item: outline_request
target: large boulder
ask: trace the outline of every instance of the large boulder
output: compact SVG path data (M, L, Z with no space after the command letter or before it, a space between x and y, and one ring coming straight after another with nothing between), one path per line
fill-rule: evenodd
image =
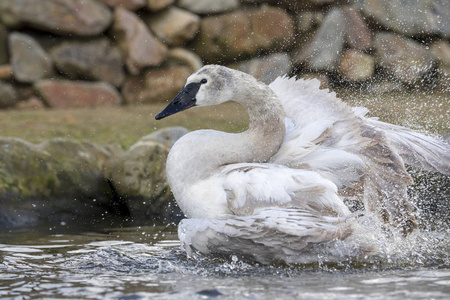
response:
M35 40L31 36L16 32L14 32L9 35L9 48L11 55L11 63L14 77L17 81L31 83L40 79L50 77L53 73L53 63L51 58Z
M72 79L83 79L105 81L117 86L121 85L125 77L123 67L122 57L119 49L106 38L102 38L90 41L67 41L53 48L50 53L58 70Z
M34 86L46 105L54 108L85 107L89 107L109 105L121 105L121 97L114 87L109 84L102 82L86 82L62 80L43 80L36 82Z
M124 56L125 65L130 73L135 75L139 74L142 69L146 67L160 65L165 59L167 52L167 47L157 38L152 34L142 20L133 13L123 8L119 7L115 9L113 28L112 29L113 35L117 41Z
M426 47L415 41L392 33L378 33L374 39L374 47L376 51L376 64L383 67L386 71L407 84L413 84L419 81L424 75L428 73L434 68L435 60L431 53Z
M184 86L187 78L191 75L192 71L191 69L185 66L173 66L165 68L153 69L146 70L143 74L136 76L127 78L122 88L122 93L126 103L138 104L147 103L153 103L162 102L173 99Z
M100 2L91 0L3 0L0 3L0 21L8 27L15 27L23 25L28 25L32 27L59 34L67 35L72 34L80 36L91 36L99 34L106 30L111 23L112 15L110 9Z
M263 6L255 9L243 10L215 16L206 17L201 20L200 31L193 43L194 51L198 54L205 60L210 62L221 63L256 54L261 50L272 51L289 48L294 40L294 23L291 17L283 10L278 8L267 6Z
M174 205L173 198L166 178L165 171L166 161L169 149L166 144L162 144L149 137L144 137L119 157L112 161L107 169L105 176L109 179L115 192L126 205L130 212L131 218L148 220L157 219L172 219L176 216L181 214L180 210ZM173 131L177 139L180 135L179 130ZM171 141L175 138L167 137L167 131L164 140ZM153 135L157 141L156 134Z
M98 219L111 206L112 193L107 181L103 177L103 167L108 160L121 152L120 147L102 147L91 143L70 141L61 139L55 139L36 145L17 138L0 138L0 225L6 227L13 226L36 225L40 223L75 223L81 216L84 221L92 222L95 215Z
M448 0L413 0L406 3L402 0L359 0L355 3L365 16L372 19L378 24L388 29L407 36L440 35L446 38L450 38L450 6Z

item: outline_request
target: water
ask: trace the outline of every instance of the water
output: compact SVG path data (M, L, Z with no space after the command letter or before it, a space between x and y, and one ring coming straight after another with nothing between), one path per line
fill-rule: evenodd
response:
M383 254L357 261L351 259L335 264L328 264L319 258L317 264L290 266L265 266L255 263L245 262L233 257L218 258L198 255L194 258L189 258L180 250L175 226L152 226L115 229L103 229L96 232L68 233L55 233L51 231L28 231L0 234L0 299L59 299L63 298L90 299L266 299L274 298L279 299L450 299L450 251L448 227L433 231L423 231L408 238L386 237L383 243Z

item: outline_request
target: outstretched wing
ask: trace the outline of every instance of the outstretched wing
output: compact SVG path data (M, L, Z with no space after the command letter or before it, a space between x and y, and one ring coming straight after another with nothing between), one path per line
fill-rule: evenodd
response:
M286 136L278 153L271 158L271 162L301 169L310 169L333 181L340 188L349 187L361 179L365 169L365 164L358 155L357 150L365 148L370 142L367 138L362 138L359 126L360 119L356 117L354 113L349 106L336 97L336 93L320 89L320 82L316 80L307 80L283 77L279 77L268 86L273 90L280 100L288 117L286 124Z
M344 216L349 214L349 210L338 196L336 186L332 182L313 171L293 169L283 166L272 164L253 164L244 163L230 165L224 168L220 175L225 178L223 185L226 195L229 208L235 215L248 215L253 214L255 210L266 207L274 207L287 208L294 207L316 212L324 215L335 216Z
M318 81L297 80L290 78L279 77L270 86L280 99L288 116L293 121L288 121L286 138L279 152L272 159L273 163L285 164L295 168L303 168L312 170L333 181L339 189L349 187L358 182L364 182L364 203L367 210L376 212L382 220L400 228L405 232L409 232L417 226L415 219L411 212L415 209L408 199L406 192L407 185L411 183L411 179L406 170L396 147L404 136L382 124L364 117L364 109L353 109L327 90L320 90ZM415 145L417 140L411 142L410 146Z

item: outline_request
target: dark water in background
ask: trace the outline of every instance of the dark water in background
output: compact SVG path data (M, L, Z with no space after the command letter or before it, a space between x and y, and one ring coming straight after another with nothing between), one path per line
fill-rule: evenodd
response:
M179 248L175 226L134 227L117 229L103 229L88 232L56 234L48 230L15 232L0 235L0 299L59 299L63 298L82 299L254 299L450 299L450 233L447 225L439 230L423 231L407 239L387 238L384 242L382 255L357 261L350 259L338 264L328 264L318 258L318 264L291 266L265 266L241 261L234 257L221 258L200 256L188 259Z

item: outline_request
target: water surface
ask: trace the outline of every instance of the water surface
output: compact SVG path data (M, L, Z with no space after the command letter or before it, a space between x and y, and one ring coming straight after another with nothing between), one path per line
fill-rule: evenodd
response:
M89 232L56 234L49 230L15 232L0 235L0 299L28 299L35 298L58 299L65 298L94 299L247 299L450 299L450 250L448 229L421 232L407 239L386 238L382 255L356 261L350 258L337 264L330 264L318 258L317 264L290 266L265 266L255 263L241 261L235 257L220 258L200 256L188 259L180 249L175 226L132 227L119 229L105 229Z

